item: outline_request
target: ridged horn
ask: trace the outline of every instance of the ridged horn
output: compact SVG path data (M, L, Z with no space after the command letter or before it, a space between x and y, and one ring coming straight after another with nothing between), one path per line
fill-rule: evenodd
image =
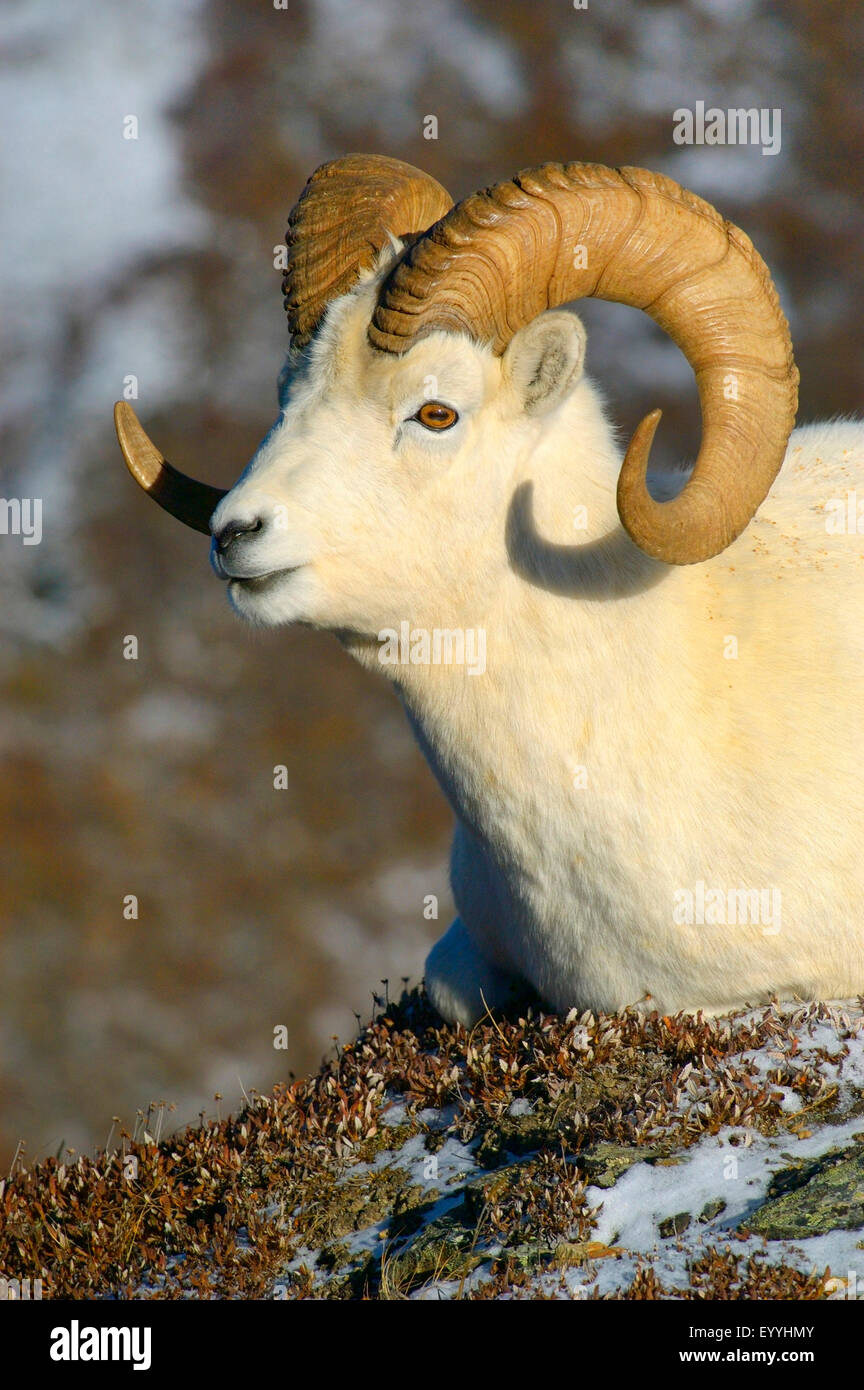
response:
M390 234L410 238L427 229L452 207L452 199L434 179L402 161L378 156L351 155L320 166L311 176L290 215L287 235L288 261L282 284L294 347L303 347L313 335L331 299L350 289L361 270L371 266ZM187 477L169 465L147 435L128 402L118 402L114 414L117 436L129 471L142 488L167 511L192 528L209 535L209 519L225 492Z
M429 228L454 206L451 197L433 178L403 161L386 157L354 154L321 165L311 176L290 215L286 239L288 254L282 289L294 348L303 348L313 336L330 301L350 290L360 272L371 266L388 239L388 232L407 239Z
M189 478L167 462L145 432L129 402L123 401L115 404L114 417L117 436L127 467L135 480L159 505L186 525L205 534L210 535L209 519L226 491Z
M413 244L384 282L368 332L373 346L399 354L432 330L445 329L489 341L499 355L519 329L544 310L586 296L633 305L646 311L681 348L695 372L702 414L702 440L693 474L679 496L662 504L651 498L645 483L650 447L661 414L654 410L635 430L619 476L617 502L622 525L642 551L672 564L703 561L725 549L747 526L780 468L796 413L798 376L786 323L768 270L745 233L721 217L712 206L665 177L643 170L576 163L546 164L466 199Z

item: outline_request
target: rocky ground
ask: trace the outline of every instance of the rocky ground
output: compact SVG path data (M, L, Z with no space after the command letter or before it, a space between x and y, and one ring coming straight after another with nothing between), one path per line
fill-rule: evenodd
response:
M471 1031L443 1026L417 991L388 1007L314 1076L251 1098L242 1113L160 1140L161 1115L150 1110L114 1152L15 1171L0 1191L0 1268L7 1277L43 1279L43 1297L354 1299L811 1299L864 1297L864 1015L861 1002L770 1007L718 1020L638 1014L548 1016L527 1007L522 1017L489 1017Z

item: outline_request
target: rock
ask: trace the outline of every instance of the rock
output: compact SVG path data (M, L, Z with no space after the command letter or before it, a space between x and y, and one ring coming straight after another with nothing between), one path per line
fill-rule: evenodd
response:
M716 1198L711 1200L705 1204L698 1218L700 1223L707 1223L713 1220L726 1209L726 1201L720 1198Z
M465 1182L463 1189L463 1198L473 1224L480 1220L484 1210L489 1204L504 1196L507 1192L520 1178L528 1160L524 1159L495 1170L490 1174L482 1174Z
M474 1250L475 1235L474 1222L466 1204L461 1202L446 1214L427 1223L389 1264L386 1276L389 1283L404 1293L419 1285L432 1280L447 1280L464 1277L489 1256Z
M600 1241L563 1241L553 1244L542 1241L520 1243L506 1250L507 1257L522 1268L531 1269L548 1263L559 1269L583 1266L599 1259L620 1257L628 1253L622 1247L611 1247Z
M660 1221L658 1227L660 1235L664 1239L682 1234L690 1226L691 1216L689 1212L682 1212Z
M775 1174L769 1185L767 1201L741 1225L770 1239L800 1239L839 1229L855 1229L864 1226L864 1150L857 1144L849 1148L832 1150L816 1159L796 1164Z
M516 1155L529 1154L552 1141L559 1125L575 1107L573 1102L566 1106L556 1107L546 1105L528 1113L506 1114L484 1133L477 1150L477 1161L486 1168L493 1168L503 1160L506 1154Z
M578 1165L585 1172L587 1181L596 1186L603 1188L612 1187L619 1177L636 1163L655 1159L660 1152L657 1148L626 1146L608 1142L602 1142L582 1151L577 1156Z

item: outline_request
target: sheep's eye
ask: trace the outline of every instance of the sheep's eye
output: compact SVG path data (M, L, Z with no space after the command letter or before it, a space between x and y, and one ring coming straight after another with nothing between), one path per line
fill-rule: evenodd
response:
M458 413L450 407L440 402L434 401L428 401L421 406L413 418L431 430L441 431L451 428L458 420Z

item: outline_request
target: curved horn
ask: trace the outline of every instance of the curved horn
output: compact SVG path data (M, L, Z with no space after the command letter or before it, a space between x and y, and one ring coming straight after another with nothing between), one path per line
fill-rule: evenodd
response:
M162 507L185 524L200 532L210 535L209 519L226 491L194 480L181 473L166 461L147 435L127 401L115 403L114 418L118 440L127 466L135 481Z
M380 156L354 154L321 165L309 179L290 215L286 238L289 260L282 280L293 346L301 349L310 341L330 301L350 289L361 271L371 266L388 239L388 232L405 239L426 230L453 206L452 199L434 179L403 161Z
M655 410L640 423L627 451L617 487L620 522L641 550L669 563L684 564L705 560L726 548L747 526L781 466L797 408L797 377L788 330L769 272L747 236L704 201L667 178L640 169L549 163L466 199L409 249L384 282L368 333L373 346L397 353L437 328L488 340L499 355L518 329L546 309L586 295L643 308L679 346L695 371L702 413L702 441L693 474L679 496L661 504L652 499L645 483L650 447L660 414Z
M288 265L283 277L283 291L294 348L306 345L315 331L331 298L349 291L360 272L371 265L391 233L407 239L428 228L452 207L452 199L434 179L402 161L378 156L351 155L323 165L312 174L288 219ZM169 465L145 433L129 403L119 402L115 407L115 428L126 463L134 479L166 510L192 528L209 535L209 518L226 491L192 480Z

